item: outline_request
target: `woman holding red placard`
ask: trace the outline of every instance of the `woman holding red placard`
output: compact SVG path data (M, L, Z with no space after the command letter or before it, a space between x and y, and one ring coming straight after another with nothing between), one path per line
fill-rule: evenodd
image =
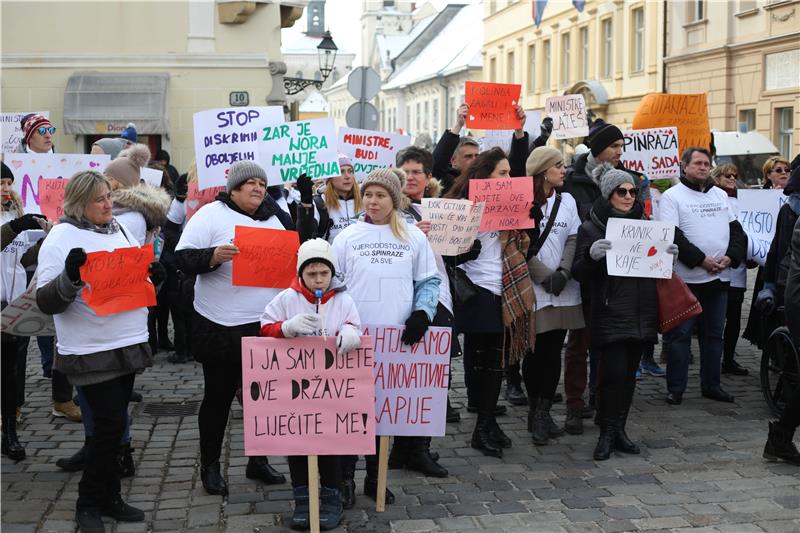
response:
M64 216L46 237L40 249L37 274L37 303L43 312L53 314L57 335L57 353L55 369L65 374L73 385L80 386L91 409L94 426L94 438L88 443L85 464L76 505L76 520L82 532L104 531L101 515L110 516L120 521L144 521L144 512L123 502L120 495L120 473L117 461L118 448L126 426L127 410L136 372L152 365L152 356L147 340L147 308L141 308L100 316L88 306L81 293L85 285L81 278L80 268L87 260L87 253L112 250L136 245L129 232L117 222L112 213L111 184L103 174L87 170L72 177L65 191ZM162 273L155 262L150 265L151 282L160 283L155 273Z

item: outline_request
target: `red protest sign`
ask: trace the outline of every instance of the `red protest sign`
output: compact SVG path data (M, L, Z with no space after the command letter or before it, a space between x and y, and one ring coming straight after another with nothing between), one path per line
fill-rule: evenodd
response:
M302 336L289 339L242 337L243 426L246 455L316 455L375 454L375 390L373 374L372 338L362 337L362 347L341 355L337 353L335 337Z
M530 209L533 204L533 177L524 177L489 179L470 179L469 200L476 202L485 202L485 207L481 221L480 231L489 231L533 228L535 224L534 220L530 218Z
M514 105L518 103L521 91L521 85L511 84L503 84L467 81L465 85L465 98L469 108L466 123L466 127L489 130L505 130L522 128L521 122Z
M297 232L245 226L235 226L234 245L239 249L239 253L234 256L232 263L233 274L232 283L236 286L246 286L268 288L288 288L297 275L296 264L299 245L299 237Z
M187 221L203 206L213 201L219 193L225 190L225 186L212 187L201 190L198 190L198 181L193 181L188 183L187 195L185 200L186 214L186 219Z
M154 260L154 248L151 243L142 247L132 247L120 248L110 252L104 251L87 253L87 262L80 267L81 279L88 285L83 289L82 296L87 305L100 316L113 314L156 305L155 287L149 280L149 266Z
M39 178L39 203L41 212L48 219L52 221L56 221L60 219L63 214L63 208L66 184L70 181L66 179L59 179Z

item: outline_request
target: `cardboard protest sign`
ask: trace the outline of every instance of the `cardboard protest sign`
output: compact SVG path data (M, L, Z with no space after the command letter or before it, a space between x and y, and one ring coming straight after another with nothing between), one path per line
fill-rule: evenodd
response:
M480 227L482 215L485 207L484 202L474 205L472 201L466 200L435 198L422 198L422 220L429 220L432 224L427 236L434 252L448 256L457 255L469 251Z
M545 107L545 114L553 119L553 127L552 136L556 139L567 139L588 136L589 131L585 100L582 94L567 95L555 96L546 98Z
M63 214L63 206L66 186L69 180L56 178L57 179L40 178L39 183L39 201L41 213L50 221L56 221L60 219Z
M162 170L145 167L140 168L140 174L141 180L150 185L156 187L160 187L163 179L163 172Z
M450 328L430 327L419 342L411 346L405 345L400 341L405 326L395 325L363 325L364 334L374 339L374 370L376 431L377 435L422 436L444 436L448 382L450 373L450 348L452 333Z
M281 185L288 182L294 182L303 174L307 174L310 178L315 179L337 176L341 174L338 164L338 152L335 119L326 118L303 121L299 121L264 127L260 137L259 156L264 168L268 170L269 185Z
M471 128L490 130L498 129L503 130L509 129L513 130L521 127L521 122L514 107L519 101L521 85L466 81L465 86L465 100L469 107L469 111L466 121L466 127Z
M354 172L358 181L364 179L373 169L395 167L396 153L411 144L411 137L403 135L351 128L339 128L338 137L338 150L352 160Z
M530 216L530 209L533 204L533 177L517 177L515 178L483 179L470 179L469 200L475 203L485 203L479 231L487 231L534 228L535 222Z
M4 161L14 174L13 189L20 195L25 213L43 214L40 207L39 181L43 178L51 179L58 178L70 179L77 172L87 170L95 170L101 172L110 161L110 156L106 155L60 154L53 154L5 153Z
M678 131L679 152L681 155L687 147L700 147L708 149L711 143L711 134L709 126L706 94L648 94L641 101L633 119L632 129L637 130L664 127L677 127Z
M624 138L623 153L620 160L626 168L645 174L650 180L680 178L680 155L678 149L678 132L677 127L668 127L639 130L629 130L623 132Z
M243 337L242 343L243 407L244 408L245 455L312 455L375 454L375 420L373 412L375 402L372 339L362 336L362 347L342 355L337 354L336 337L298 337L290 339L281 339L258 337Z
M12 112L8 113L0 113L0 139L2 139L2 153L9 153L15 152L19 146L21 139L23 138L21 124L21 119L25 116L33 112ZM39 111L35 114L40 114L49 119L49 111Z
M118 248L111 252L103 251L87 253L87 262L80 268L81 278L87 285L81 294L86 304L100 316L113 314L156 305L155 287L149 280L149 266L154 260L154 248L151 243L141 247Z
M233 244L239 249L239 253L232 259L232 283L236 286L245 286L269 288L288 288L297 275L297 253L299 246L299 237L296 231L278 230L244 226L236 226Z
M787 202L788 197L784 195L782 190L773 189L763 190L754 190L740 189L737 194L738 200L738 211L736 215L748 238L747 259L754 261L764 267L768 252L775 234L779 209Z
M213 109L198 112L193 115L195 150L199 186L200 190L216 186L225 185L229 167L235 162L241 160L253 160L266 167L266 163L261 163L258 158L259 139L263 136L263 128L270 125L279 124L285 121L283 110L280 106L263 106L259 107L237 107Z
M670 279L672 275L673 255L666 252L667 247L674 242L675 226L669 223L657 221L635 220L612 217L608 219L605 238L612 242L612 248L607 253L606 258L608 274L613 276Z
M219 193L225 191L225 186L220 186L212 187L201 190L198 190L198 181L193 181L188 183L186 201L185 199L186 217L187 221L203 206L213 201Z
M52 316L43 313L38 307L36 300L36 275L34 275L26 291L19 297L3 308L1 316L2 322L2 333L27 337L32 336L48 336L55 335L55 328Z

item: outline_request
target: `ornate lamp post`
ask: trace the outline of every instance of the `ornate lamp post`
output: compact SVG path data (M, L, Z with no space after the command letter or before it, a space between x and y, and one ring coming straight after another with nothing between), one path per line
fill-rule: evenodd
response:
M333 40L329 31L326 31L321 42L317 47L319 62L319 68L322 78L321 80L317 80L300 78L283 77L286 94L291 95L296 94L308 87L312 85L318 89L320 89L333 70L338 49Z

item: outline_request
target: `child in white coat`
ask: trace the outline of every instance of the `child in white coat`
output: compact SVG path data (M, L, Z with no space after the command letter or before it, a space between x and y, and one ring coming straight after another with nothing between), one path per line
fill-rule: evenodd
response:
M297 268L298 274L291 286L274 297L266 307L261 318L260 336L290 338L303 335L336 336L339 354L356 349L360 346L360 318L354 302L335 277L335 267L337 263L329 243L323 239L318 238L304 242L298 250ZM321 483L320 528L326 530L336 528L341 521L343 510L340 488L341 482L340 456L319 456L319 465ZM288 460L296 507L290 524L293 529L304 530L309 528L309 495L307 458L303 456L290 456Z

